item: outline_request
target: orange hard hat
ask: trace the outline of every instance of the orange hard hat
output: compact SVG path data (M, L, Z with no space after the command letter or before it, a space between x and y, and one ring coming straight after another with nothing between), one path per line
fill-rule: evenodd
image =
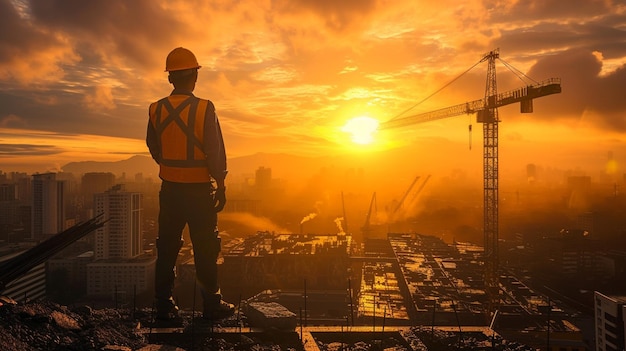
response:
M166 59L166 66L165 71L171 72L172 71L177 71L191 69L196 69L201 68L195 56L191 51L183 47L179 47L172 50L168 55Z

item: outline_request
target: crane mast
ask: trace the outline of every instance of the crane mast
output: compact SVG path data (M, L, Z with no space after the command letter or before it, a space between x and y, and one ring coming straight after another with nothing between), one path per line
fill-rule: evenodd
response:
M498 238L499 234L498 183L499 178L498 151L498 128L499 118L497 108L503 106L520 102L520 113L533 113L533 99L561 92L560 78L551 78L534 85L530 85L502 93L497 93L496 70L495 62L500 57L497 49L486 54L480 62L488 61L487 76L484 98L432 111L395 119L381 123L380 129L389 129L451 117L464 114L477 114L477 122L483 123L483 162L484 196L483 200L484 210L483 222L484 240L484 277L488 303L485 310L489 314L493 314L497 310L499 302L499 275Z
M499 177L498 152L498 124L499 120L497 107L490 107L478 113L478 122L483 123L483 163L484 191L483 196L484 210L484 274L485 284L488 301L487 313L495 312L499 302L498 261L498 184ZM488 61L487 79L485 93L485 102L487 106L494 105L497 94L496 74L495 61L498 57L498 51L492 51L483 59Z

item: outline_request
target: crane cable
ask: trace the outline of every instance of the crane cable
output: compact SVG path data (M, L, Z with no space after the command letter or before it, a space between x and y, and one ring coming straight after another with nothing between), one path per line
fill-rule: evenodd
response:
M388 122L396 119L418 106L450 85L467 73L483 61L482 58L481 60L477 62L472 66L455 78L450 81L434 92L420 101L414 105L395 116L391 118Z
M528 85L527 81L526 81L522 78L526 78L526 79L531 81L536 84L540 83L525 74L507 62L498 57L498 60L503 63L503 65L507 68L521 80L524 84Z
M477 62L465 71L423 99L412 106L405 110L388 120L388 122L395 120L399 118L411 110L420 105L438 93L450 85L484 61L484 58L483 58ZM538 84L538 82L525 74L507 62L498 57L498 60L502 62L504 66L508 69L514 74L525 84L528 83L522 78L526 78L536 84Z
M412 106L393 117L386 122L389 122L398 119L409 111L420 105L453 83L485 60L485 56L465 71L423 99ZM527 83L524 78L531 81L536 84L538 84L538 82L525 74L507 62L503 60L498 56L497 59L508 69L525 84ZM470 122L468 127L469 135L469 148L471 151L472 145L472 124L470 118Z

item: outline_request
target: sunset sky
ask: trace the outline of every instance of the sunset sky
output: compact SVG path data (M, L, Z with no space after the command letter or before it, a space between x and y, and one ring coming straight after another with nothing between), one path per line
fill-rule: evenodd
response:
M373 142L364 145L352 142L344 127L351 118L367 116L382 122L404 113L413 114L483 98L487 67L484 62L455 80L490 51L499 48L501 60L536 81L560 77L563 93L535 100L533 114L520 115L518 104L499 109L501 148L521 162L562 162L573 169L586 159L605 160L610 150L618 162L626 162L626 3L617 0L431 1L409 0L269 0L265 1L49 0L44 1L0 0L0 171L55 171L68 162L88 160L114 161L148 153L144 143L148 105L171 92L164 69L166 54L179 45L194 51L201 65L196 95L215 102L230 158L264 152L310 156L373 152L429 143L456 147L459 153L467 151L469 122L473 124L472 147L480 151L482 129L473 116L463 116L375 133ZM499 61L497 65L499 91L511 90L533 82L518 78Z

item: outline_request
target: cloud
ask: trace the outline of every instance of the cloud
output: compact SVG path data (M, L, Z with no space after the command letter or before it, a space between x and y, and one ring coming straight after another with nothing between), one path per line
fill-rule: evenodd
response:
M12 114L2 117L0 117L0 127L5 128L10 128L12 127L17 128L21 128L25 126L25 122L24 119Z
M107 101L113 97L107 93L107 89L103 88L99 93L96 89L88 98L81 92L50 91L46 94L54 102L53 104L41 103L40 92L33 92L29 94L28 90L0 91L0 104L2 108L0 112L0 118L12 115L19 116L22 122L22 127L47 131L57 131L61 133L107 135L129 137L140 137L139 131L144 132L148 114L136 112L137 118L127 118L129 112L123 110L129 107L118 106L115 114L105 114L104 111L111 111L102 107L107 105ZM8 125L12 127L19 127L14 125Z
M75 63L78 58L70 47L66 46L66 38L58 33L36 26L27 12L18 12L10 0L0 0L0 79L5 80L10 79L22 84L29 84L34 82L53 81L60 79L64 74L58 67L62 64Z
M602 16L607 14L614 10L619 2L610 0L570 0L566 2L558 0L527 0L523 1L498 2L497 6L493 6L491 20L497 23L508 23L513 22L526 23L539 20L554 21L559 18L565 18L577 22L584 21L597 16Z
M595 53L582 49L576 49L545 57L538 61L528 73L532 76L546 76L560 77L562 81L562 94L541 99L541 107L546 110L541 113L542 118L579 120L588 113L594 114L595 127L622 132L626 131L626 116L624 112L626 108L626 102L623 98L623 83L626 79L626 65L605 76L601 75L602 63Z
M164 59L163 47L175 47L176 37L182 33L189 33L189 26L175 17L169 9L160 2L148 0L125 1L119 0L95 0L91 1L61 0L30 1L30 12L34 23L44 28L63 33L72 38L82 58L93 64L108 64L112 61L121 66L157 67L163 65Z
M386 121L431 94L480 59L484 52L501 47L501 57L534 79L561 77L564 92L535 101L535 113L527 117L546 123L587 123L600 130L623 131L626 127L621 114L625 107L619 94L619 83L624 81L626 7L619 2L574 0L570 3L559 1L441 1L435 2L356 0L341 1L323 0L252 2L231 1L75 0L24 1L0 0L0 124L9 128L27 128L64 133L125 137L140 140L144 138L148 104L172 91L163 71L165 57L172 48L182 45L193 50L202 65L195 94L214 101L224 130L228 151L240 155L262 152L292 152L302 154L338 153L344 149L337 130L350 118L366 115ZM485 70L471 73L418 107L422 112L477 99L484 94ZM517 76L498 70L498 89L502 91L519 87Z
M111 88L107 86L99 86L95 87L92 95L87 95L83 98L87 108L92 109L98 109L111 110L116 107Z
M58 154L64 151L63 150L53 145L44 145L22 144L8 144L0 143L0 156L5 157L12 157L35 156L41 156Z
M326 0L307 0L294 2L286 0L275 1L274 6L282 12L289 12L294 11L298 12L305 11L310 11L314 13L322 19L328 28L338 31L345 30L352 25L363 26L364 17L376 9L376 0L346 0L342 1Z

